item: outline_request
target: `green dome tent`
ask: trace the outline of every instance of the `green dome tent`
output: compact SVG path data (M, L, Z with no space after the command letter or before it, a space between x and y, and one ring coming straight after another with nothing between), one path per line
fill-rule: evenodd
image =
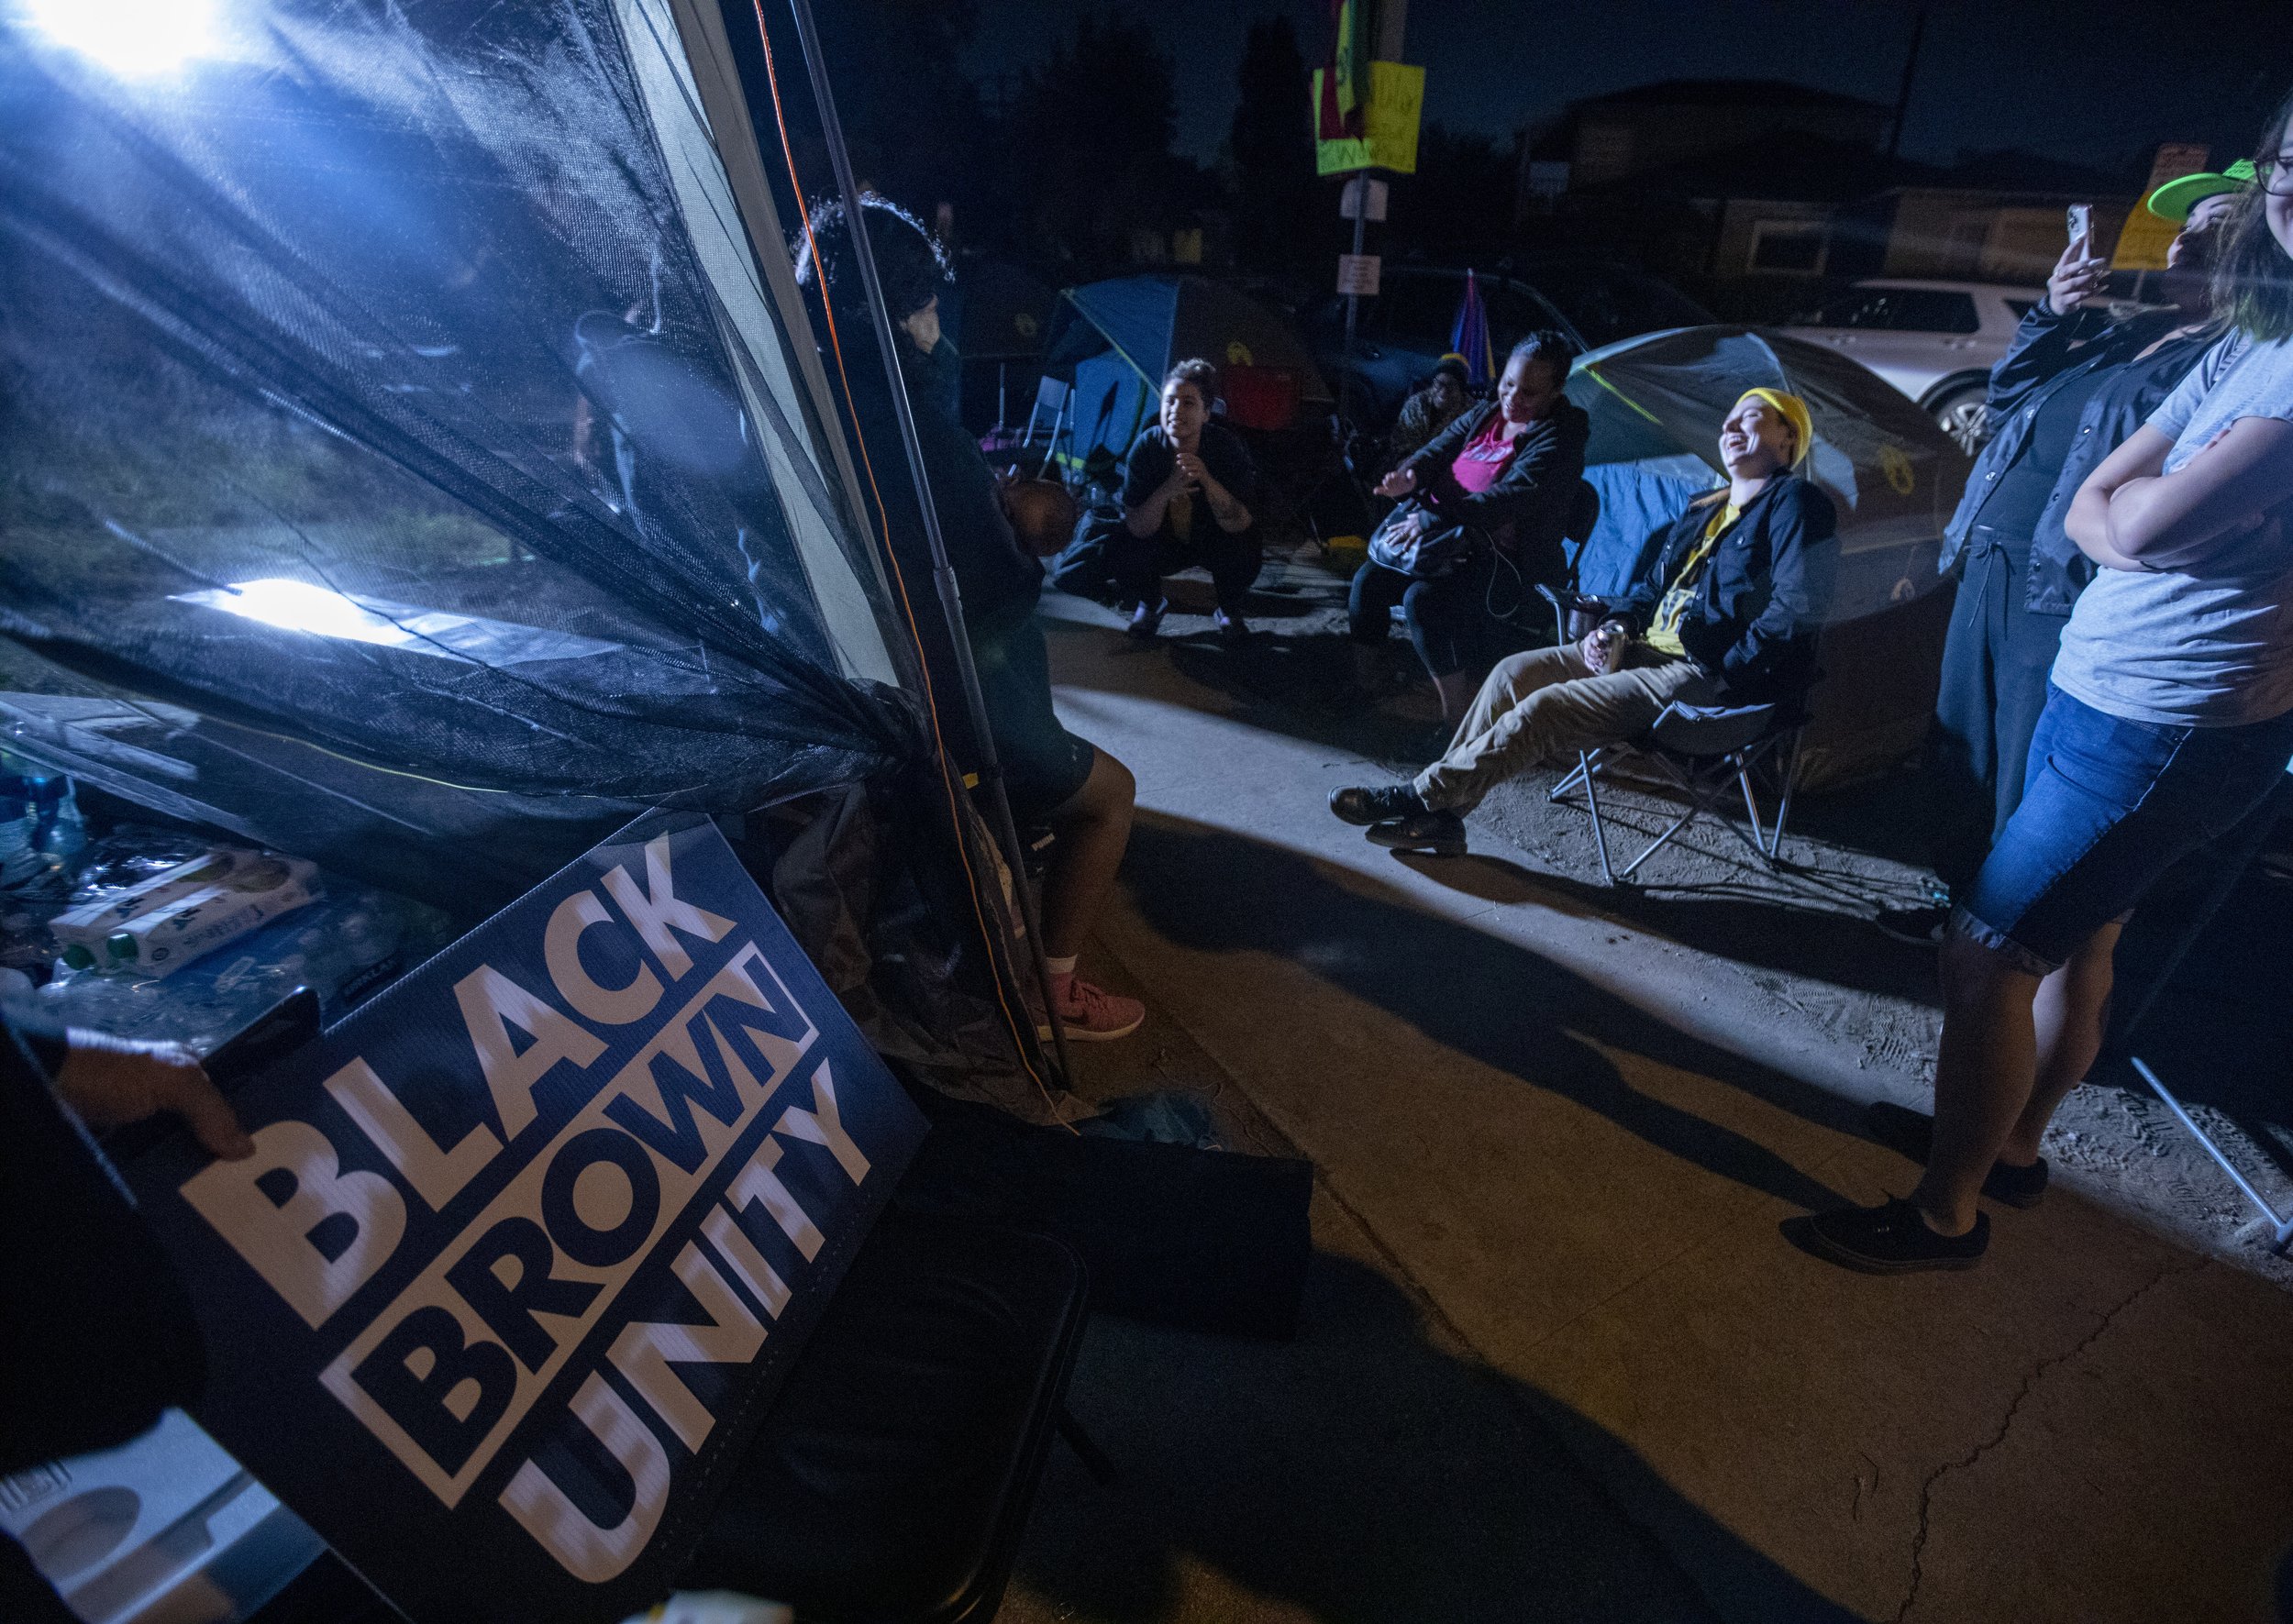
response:
M1595 595L1620 591L1636 576L1650 536L1723 477L1716 445L1723 419L1746 389L1764 386L1791 391L1809 403L1816 442L1802 470L1826 491L1838 508L1841 558L1820 657L1825 675L1814 692L1801 762L1804 786L1846 782L1883 771L1916 751L1932 713L1950 599L1935 569L1942 533L1966 479L1967 459L1925 414L1874 373L1837 353L1783 336L1739 326L1707 326L1634 337L1587 354L1576 365L1567 392L1592 416L1586 477L1601 495L1601 519L1579 559L1581 590Z

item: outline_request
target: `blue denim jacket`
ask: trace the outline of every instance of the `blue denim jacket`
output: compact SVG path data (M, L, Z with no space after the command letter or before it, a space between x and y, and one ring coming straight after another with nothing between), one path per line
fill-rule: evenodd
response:
M2058 388L2098 369L2115 368L2120 372L2088 400L2081 414L2079 430L2032 539L2024 605L2030 612L2066 616L2095 569L2066 534L2065 519L2077 491L2095 467L2141 426L2220 335L2212 327L2167 343L2144 358L2141 351L2184 323L2178 311L2146 312L2117 324L2091 308L2062 317L2042 300L2022 321L2011 347L1991 370L1987 404L1998 430L1970 471L1967 487L1945 533L1938 569L1946 573L1957 565L1992 493L2029 449L2036 414Z

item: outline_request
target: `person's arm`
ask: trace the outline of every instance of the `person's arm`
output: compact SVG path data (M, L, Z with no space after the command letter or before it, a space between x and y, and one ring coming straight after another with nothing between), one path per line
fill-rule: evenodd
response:
M1768 522L1770 591L1766 606L1735 640L1723 648L1698 648L1700 624L1692 616L1681 624L1682 645L1691 656L1728 684L1768 674L1786 659L1799 638L1820 625L1828 608L1836 563L1835 511L1827 496L1801 480L1778 493Z
M1520 447L1498 480L1485 492L1457 492L1437 496L1435 504L1445 518L1489 528L1511 523L1518 539L1525 543L1541 524L1548 524L1555 535L1565 523L1583 470L1590 420L1583 414L1570 412L1523 431L1528 443Z
M1257 498L1257 480L1255 465L1245 445L1229 432L1213 440L1206 428L1201 458L1200 488L1220 530L1235 535L1249 528L1254 522L1251 507Z
M2293 501L2293 421L2243 416L2170 475L2161 471L2171 443L2161 431L2146 425L2095 470L2074 498L2066 528L2083 552L2105 568L2171 569L2200 562L2222 543L2239 537L2268 513Z
M2106 329L2110 321L2100 300L2107 276L2107 261L2073 259L2074 248L2066 248L2048 281L2048 293L2021 320L2010 348L1990 370L1986 403L1989 411L2003 417L2023 403L2029 394L2082 358L2073 348Z
M1131 535L1141 539L1152 536L1161 529L1168 506L1184 484L1175 455L1149 432L1135 441L1126 464L1123 501L1124 525ZM1169 458L1168 468L1164 466L1164 457Z

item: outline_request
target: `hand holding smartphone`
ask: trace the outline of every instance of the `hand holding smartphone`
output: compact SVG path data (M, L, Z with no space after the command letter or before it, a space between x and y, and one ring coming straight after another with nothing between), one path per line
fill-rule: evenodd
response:
M2048 281L2047 304L2055 314L2066 315L2106 293L2109 264L2094 255L2092 204L2077 203L2066 207L2066 217L2068 243Z
M2082 260L2092 258L2092 204L2084 203L2069 204L2066 210L2067 235L2074 259Z

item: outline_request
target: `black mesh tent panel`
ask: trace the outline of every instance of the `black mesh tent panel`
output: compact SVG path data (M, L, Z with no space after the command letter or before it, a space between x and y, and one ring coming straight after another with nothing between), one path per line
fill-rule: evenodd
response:
M251 725L275 724L361 760L489 790L739 806L850 779L915 748L915 710L893 690L903 658L881 630L882 598L790 384L785 341L754 288L726 283L726 226L704 186L649 6L349 6L285 2L237 14L240 32L171 77L127 79L18 31L0 47L0 630L63 667Z
M294 851L474 920L648 805L749 815L791 924L886 1052L1006 1080L1032 1043L1010 975L1015 929L982 828L932 756L910 627L893 608L742 113L685 50L723 51L685 0L556 0L477 7L454 0L227 0L216 39L161 71L116 72L0 12L0 741L141 806Z

